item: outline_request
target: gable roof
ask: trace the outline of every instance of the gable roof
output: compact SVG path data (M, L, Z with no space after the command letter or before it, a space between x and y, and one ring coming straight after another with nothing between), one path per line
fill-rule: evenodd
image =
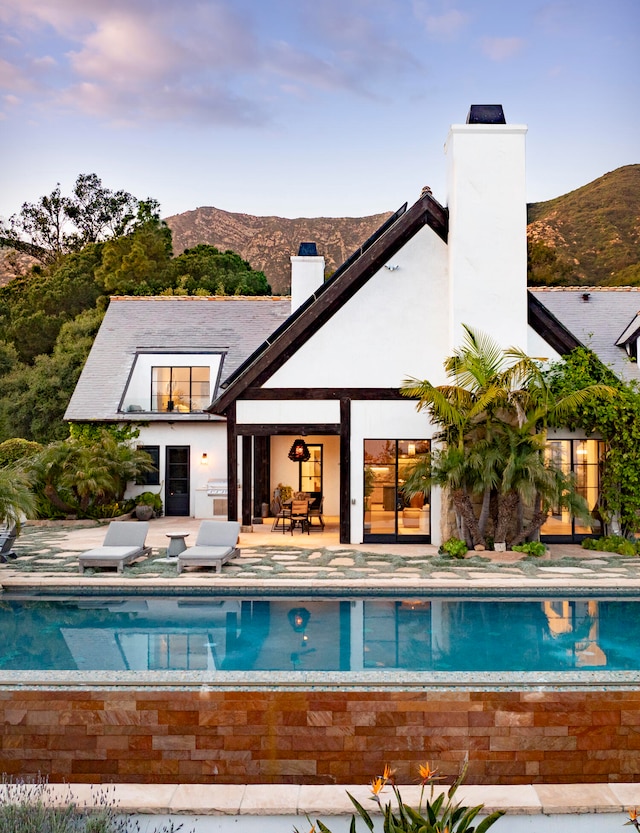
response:
M640 287L620 287L584 286L580 287L533 287L528 292L552 315L584 345L595 352L599 359L623 380L640 380L640 371L637 363L630 361L623 346L637 334L640 327L638 312L640 308Z
M577 347L584 346L580 340L542 303L538 297L529 290L527 294L528 323L559 355L565 355Z
M282 366L297 350L377 273L391 257L395 254L427 224L446 243L448 236L448 211L428 193L424 193L408 211L405 204L393 215L320 287L232 374L222 386L226 389L210 407L209 411L220 414L249 387L259 386Z
M108 308L66 412L65 419L73 421L112 421L123 418L118 408L138 351L179 352L185 353L220 352L224 354L221 379L227 378L290 314L291 302L289 297L269 296L244 297L154 296L150 297L113 297Z

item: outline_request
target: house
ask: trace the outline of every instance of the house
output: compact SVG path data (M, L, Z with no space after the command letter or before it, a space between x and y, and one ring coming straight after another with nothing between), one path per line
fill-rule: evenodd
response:
M208 517L227 516L226 421L206 410L218 393L220 384L290 315L290 299L278 297L218 297L158 296L154 297L113 297L65 414L67 421L131 425L139 430L138 444L153 457L158 470L146 476L144 483L130 486L127 497L148 490L161 491L166 515Z
M65 418L73 420L142 422L140 442L158 457L167 513L210 517L223 508L210 484L228 491L227 514L249 528L260 521L277 483L325 495L325 514L338 516L341 542L441 542L443 509L440 492L434 488L426 500L406 503L401 485L414 461L429 452L435 431L425 414L398 391L408 377L445 383L443 362L462 341L463 324L487 333L502 347L518 346L537 357L556 359L580 344L591 344L603 358L633 376L640 326L633 292L594 290L527 290L525 166L525 125L507 125L500 105L472 106L465 124L452 125L445 147L448 177L447 207L436 202L427 186L413 206L404 205L325 282L324 261L312 244L304 244L292 261L292 299L214 299L113 299ZM579 486L594 508L598 499L599 440L560 432L550 438L550 455L577 473ZM565 540L599 532L597 519L586 529L558 511L542 530L546 537ZM599 309L606 306L607 324L601 334ZM189 401L184 391L186 368L191 370ZM194 374L199 367L209 387Z

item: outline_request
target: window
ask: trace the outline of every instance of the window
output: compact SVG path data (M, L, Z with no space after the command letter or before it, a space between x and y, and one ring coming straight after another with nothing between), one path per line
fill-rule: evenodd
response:
M176 367L152 367L151 408L153 412L174 412L187 413L193 411L203 411L210 403L210 367L186 367L178 366Z
M299 490L303 492L312 493L322 495L323 491L323 445L307 444L310 455L310 460L300 463L299 484Z
M141 485L160 485L160 446L139 446L137 450L145 452L153 459L154 470L143 473L136 479L136 484Z

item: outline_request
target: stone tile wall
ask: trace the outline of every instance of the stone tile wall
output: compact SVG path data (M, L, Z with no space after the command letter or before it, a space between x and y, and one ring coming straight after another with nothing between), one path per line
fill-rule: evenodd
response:
M389 761L400 784L415 782L418 763L428 761L445 776L454 775L467 752L469 757L467 784L508 784L640 781L640 691L411 692L407 691L175 691L163 690L63 691L0 691L0 771L14 776L47 775L51 781L138 783L331 783L346 784L367 783Z

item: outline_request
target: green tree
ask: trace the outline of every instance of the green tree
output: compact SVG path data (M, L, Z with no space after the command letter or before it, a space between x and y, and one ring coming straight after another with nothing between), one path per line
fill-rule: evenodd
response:
M112 191L104 187L97 174L81 174L77 177L71 196L62 195L59 182L50 195L43 196L35 203L23 203L20 212L11 217L8 224L0 228L0 235L3 243L31 255L44 264L54 263L61 255L74 251L80 251L85 245L125 234L141 221L145 221L152 212L158 213L158 203L150 199L140 201L124 190Z
M554 396L539 363L518 349L503 350L489 337L465 327L464 344L445 361L445 370L451 384L434 387L429 381L406 380L401 390L404 394L418 399L418 410L425 410L440 430L435 439L442 445L432 453L429 480L449 491L457 515L459 529L470 546L486 546L487 529L492 528L495 540L516 543L536 535L551 505L563 506L578 514L586 513L586 505L575 492L572 481L544 458L548 425L564 420L580 406L598 396L613 396L613 389L604 385L581 386L562 396ZM525 525L525 506L533 510L533 515Z
M37 356L32 366L19 363L9 372L0 378L0 441L16 437L46 443L66 437L69 431L63 420L64 414L101 322L104 313L98 309L86 311L64 325L61 329L52 354Z
M80 517L102 517L105 508L122 501L127 482L152 469L154 465L149 455L135 448L127 442L119 442L109 430L103 430L95 441L87 442L82 439L70 437L62 441L51 443L32 459L32 471L37 480L39 489L57 512Z
M605 455L602 462L600 510L605 521L613 525L614 530L628 534L640 531L640 391L635 383L623 382L587 348L577 348L562 361L554 364L548 373L548 382L556 396L567 396L586 384L605 385L616 390L616 396L608 399L590 400L573 409L567 416L567 424L570 428L583 430L588 434L598 434L605 442Z
M271 289L264 274L260 271L253 270L249 263L230 250L221 253L215 246L201 244L184 252L173 260L172 265L175 287L189 294L199 293L250 296L271 294Z
M15 525L19 526L24 517L31 518L35 517L35 496L31 486L31 480L21 467L15 465L11 466L0 467L0 521L10 527Z
M170 229L158 219L150 219L138 227L131 233L108 241L104 246L102 262L95 272L96 282L104 293L117 295L155 295L160 294L172 286L173 278L170 267L172 250Z
M22 362L32 362L36 356L52 352L61 327L83 311L94 307L102 292L95 279L95 271L102 261L102 244L91 244L80 252L67 255L48 267L36 267L28 275L11 281L7 286L0 288L0 325L6 339L14 345Z

